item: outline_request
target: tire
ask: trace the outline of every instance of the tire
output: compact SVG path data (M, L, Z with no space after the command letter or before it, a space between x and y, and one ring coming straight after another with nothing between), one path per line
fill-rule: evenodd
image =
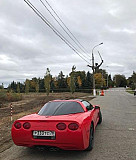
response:
M102 115L100 110L99 113L99 119L98 124L101 124L102 122Z
M89 141L89 145L87 149L85 150L87 151L91 151L93 149L94 143L94 129L92 123L91 125L90 132Z

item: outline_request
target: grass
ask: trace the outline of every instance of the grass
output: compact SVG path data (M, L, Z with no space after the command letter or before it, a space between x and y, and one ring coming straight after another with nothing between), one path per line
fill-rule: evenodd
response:
M127 92L131 94L134 94L134 90L130 89L132 88L127 88L126 91Z

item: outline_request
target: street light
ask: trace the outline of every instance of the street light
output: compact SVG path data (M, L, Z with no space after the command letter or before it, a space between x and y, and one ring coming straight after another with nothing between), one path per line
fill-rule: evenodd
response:
M100 45L104 44L102 43L99 44L93 47L92 52L92 63L93 77L93 95L96 96L95 84L95 80L94 75L95 71L94 60L94 54L93 53L94 49Z

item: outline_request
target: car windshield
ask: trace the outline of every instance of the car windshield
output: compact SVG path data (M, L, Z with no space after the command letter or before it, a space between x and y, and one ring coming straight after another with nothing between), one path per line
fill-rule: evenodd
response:
M84 111L82 107L78 102L64 101L55 101L57 102L53 101L55 102L49 102L44 105L41 109L38 114L44 116L52 116L59 115L63 115L72 114L85 112Z

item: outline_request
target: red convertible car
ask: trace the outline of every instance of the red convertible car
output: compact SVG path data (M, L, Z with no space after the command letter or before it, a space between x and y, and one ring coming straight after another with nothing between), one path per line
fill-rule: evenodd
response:
M67 150L92 150L94 141L94 134L96 126L96 125L101 123L102 121L102 117L100 109L100 108L101 107L92 105L88 102L84 100L76 99L74 100L54 100L49 102L44 105L38 113L39 114L33 114L25 116L17 120L13 123L12 130L12 138L15 144L19 146L24 146L28 147L41 146L55 147Z

